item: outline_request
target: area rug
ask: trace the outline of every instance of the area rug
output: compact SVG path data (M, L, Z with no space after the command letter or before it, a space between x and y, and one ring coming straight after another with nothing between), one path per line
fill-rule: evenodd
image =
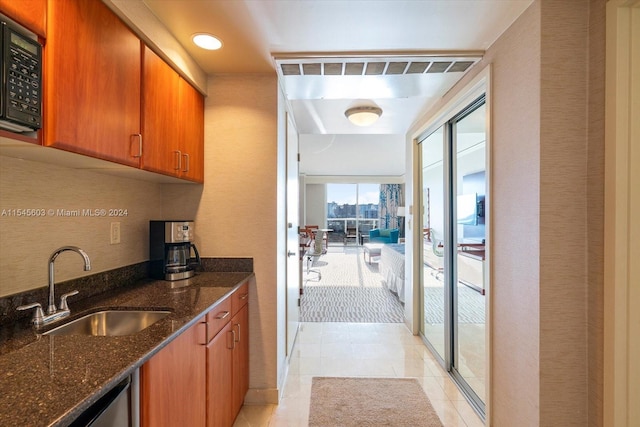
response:
M378 267L376 263L370 265L364 261L360 248L346 248L340 253L328 253L321 256L314 264L313 269L321 272L321 279L305 281L301 300L300 321L305 322L352 322L375 323L400 323L404 321L404 310L397 297L384 286L382 276L378 271Z
M353 378L313 377L312 382L309 419L309 427L356 427L379 426L410 427L442 427L440 420L423 390L417 380L412 378Z

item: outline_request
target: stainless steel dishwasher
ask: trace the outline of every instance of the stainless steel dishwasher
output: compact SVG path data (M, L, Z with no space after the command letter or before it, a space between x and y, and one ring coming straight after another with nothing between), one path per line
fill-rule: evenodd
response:
M69 427L139 427L139 372L137 369L133 374L127 377L103 396L71 423Z

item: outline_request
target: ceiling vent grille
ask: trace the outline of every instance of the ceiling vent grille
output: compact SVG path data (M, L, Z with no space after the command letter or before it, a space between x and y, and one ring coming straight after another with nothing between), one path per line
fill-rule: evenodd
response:
M283 76L306 75L324 75L328 76L345 75L353 76L368 75L397 75L410 74L466 72L474 63L474 61L465 60L457 61L442 60L440 61L412 61L390 62L377 61L365 62L335 62L325 63L321 62L303 63L280 63Z

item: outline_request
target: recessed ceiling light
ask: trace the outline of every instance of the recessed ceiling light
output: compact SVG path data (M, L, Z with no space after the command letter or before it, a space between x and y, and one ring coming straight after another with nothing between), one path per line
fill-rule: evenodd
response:
M350 108L345 111L345 115L349 120L352 123L359 126L368 126L373 124L379 118L382 113L382 109L378 107L368 106L361 106L357 107Z
M193 42L198 46L204 49L211 50L216 50L222 48L222 42L216 37L210 34L206 33L197 33L192 36Z

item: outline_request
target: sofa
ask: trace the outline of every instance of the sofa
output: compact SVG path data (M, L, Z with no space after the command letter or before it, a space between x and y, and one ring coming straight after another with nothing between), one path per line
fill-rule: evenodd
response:
M369 243L397 243L399 236L399 229L373 229L369 231Z

